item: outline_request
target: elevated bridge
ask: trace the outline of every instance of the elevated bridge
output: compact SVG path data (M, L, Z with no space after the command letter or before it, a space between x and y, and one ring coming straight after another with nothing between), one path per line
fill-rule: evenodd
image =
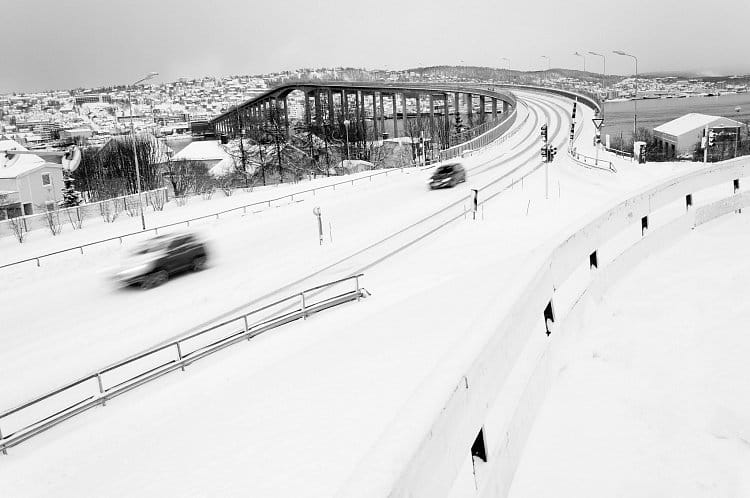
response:
M288 135L290 131L290 94L295 91L303 92L303 121L306 126L324 130L330 127L339 131L340 138L346 134L356 140L377 141L383 138L412 137L422 136L439 149L446 149L469 138L465 135L452 134L450 116L463 115L468 129L483 125L483 131L508 117L516 105L516 97L509 91L496 91L459 85L422 83L416 84L376 82L300 82L284 84L232 108L213 119L211 125L217 133L234 137L243 129L271 124Z

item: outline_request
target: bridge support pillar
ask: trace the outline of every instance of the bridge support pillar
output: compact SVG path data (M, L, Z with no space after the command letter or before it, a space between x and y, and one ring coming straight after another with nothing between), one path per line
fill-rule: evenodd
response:
M322 92L318 89L313 90L315 110L315 121L318 126L322 126L322 110L320 94Z
M380 129L383 134L386 134L385 116L383 100L383 94L381 91L379 94L380 122Z
M378 120L377 103L376 92L371 93L372 100L373 122L373 141L379 140L380 136L379 131Z
M492 103L492 116L493 120L497 119L497 100L496 98L492 98L491 105Z
M391 95L392 110L393 130L393 138L398 138L399 135L398 130L397 107L397 93L393 92Z
M421 94L417 93L415 98L416 104L417 124L417 128L418 132L421 132L422 128L422 122L421 99Z
M409 136L408 129L408 119L407 102L407 98L406 93L402 93L402 114L403 126L404 136Z
M434 142L435 128L434 102L434 97L431 92L429 95L429 124L430 136L431 142Z
M480 123L484 124L485 120L485 98L484 94L479 96L480 108Z
M359 92L360 98L359 108L360 110L360 118L363 134L363 139L366 144L367 141L368 132L367 134L366 110L366 92L364 91Z
M345 120L350 118L349 117L348 102L348 97L346 91L342 89L340 94L341 96L341 111Z
M290 125L289 121L288 104L288 96L289 95L285 96L283 100L284 106L284 124L286 132L287 137L291 136L290 135Z
M450 146L450 119L449 98L449 94L443 94L443 108L444 120L443 125L445 132L444 143L440 145L444 147Z
M335 108L333 95L333 91L329 88L327 91L328 111L328 115L327 120L332 126L335 122Z
M312 121L311 119L310 96L308 91L304 91L304 100L305 118L305 122L307 126L310 126Z
M467 119L469 127L473 127L473 95L470 93L465 93L465 97L467 109Z

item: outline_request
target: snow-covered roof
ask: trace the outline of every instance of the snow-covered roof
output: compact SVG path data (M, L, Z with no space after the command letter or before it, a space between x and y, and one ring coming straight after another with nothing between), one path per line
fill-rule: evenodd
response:
M654 131L674 136L678 136L710 126L715 127L739 127L743 124L727 118L697 113L690 113L658 126L654 128Z
M218 160L223 160L231 157L222 146L219 141L196 141L190 143L173 157L174 160L195 160L199 161Z
M17 177L30 172L46 165L54 167L61 167L61 165L52 164L47 162L39 156L35 155L14 155L10 157L5 153L6 151L19 150L23 151L28 150L17 142L12 140L2 140L0 143L0 178L7 179Z

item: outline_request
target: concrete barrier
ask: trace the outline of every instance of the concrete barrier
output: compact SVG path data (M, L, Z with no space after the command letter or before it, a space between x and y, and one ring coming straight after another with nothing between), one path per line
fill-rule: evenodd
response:
M582 323L587 308L597 301L609 286L654 251L674 243L694 227L749 206L750 193L736 188L750 170L750 158L738 158L665 180L617 202L607 209L564 230L546 254L532 256L517 272L513 301L501 295L487 307L495 311L472 324L472 337L450 352L405 406L337 494L341 497L408 497L463 496L506 497L535 419L547 394L553 375L562 363L568 343ZM735 186L722 197L699 194L727 183ZM617 238L628 241L624 248L606 243ZM649 218L655 216L662 220L657 226L650 225ZM587 276L580 271L583 264L589 267ZM682 202L682 209L673 209ZM600 253L609 249L613 254Z

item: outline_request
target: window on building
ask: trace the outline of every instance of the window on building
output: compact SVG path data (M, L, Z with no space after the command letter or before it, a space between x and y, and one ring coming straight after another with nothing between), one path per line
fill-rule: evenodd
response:
M42 173L41 179L42 177L42 182L43 186L47 186L51 185L51 178L50 173Z

